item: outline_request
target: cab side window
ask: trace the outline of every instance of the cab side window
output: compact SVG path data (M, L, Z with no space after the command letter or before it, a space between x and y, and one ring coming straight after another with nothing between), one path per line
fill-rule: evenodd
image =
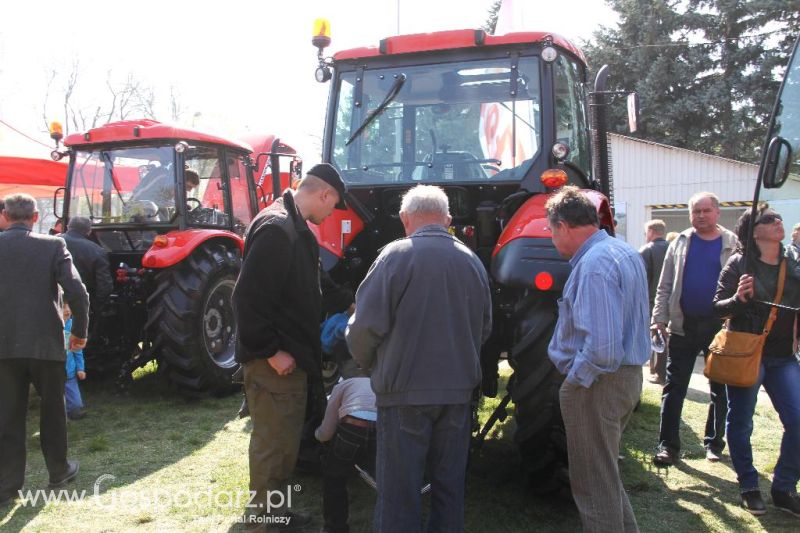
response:
M186 179L187 217L187 224L195 226L229 226L229 219L225 203L225 197L222 176L222 160L219 149L199 147L186 157L186 167L196 172L199 177L199 183L196 187Z

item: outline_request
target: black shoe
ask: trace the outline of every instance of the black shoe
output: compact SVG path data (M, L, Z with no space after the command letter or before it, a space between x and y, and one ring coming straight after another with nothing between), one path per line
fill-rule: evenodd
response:
M657 452L654 456L652 460L656 466L665 467L672 466L677 460L677 454L672 451L668 448L664 446L660 446Z
M779 509L794 515L800 517L800 496L795 492L785 492L772 490L771 494L774 506Z
M87 414L84 408L79 408L72 411L67 414L67 418L70 420L79 420L84 418L88 415Z
M754 490L746 491L741 493L742 506L753 515L756 516L764 515L767 510L761 494L760 490L756 489Z
M48 489L54 489L61 488L65 486L76 478L79 471L79 465L78 461L72 461L68 460L67 463L68 466L67 471L64 476L57 480L50 480L48 487Z

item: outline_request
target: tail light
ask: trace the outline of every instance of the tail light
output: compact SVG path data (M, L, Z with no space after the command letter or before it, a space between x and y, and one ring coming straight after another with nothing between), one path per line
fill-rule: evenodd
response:
M534 282L535 287L539 290L546 291L551 289L554 283L553 276L549 272L543 271L538 273L535 277Z

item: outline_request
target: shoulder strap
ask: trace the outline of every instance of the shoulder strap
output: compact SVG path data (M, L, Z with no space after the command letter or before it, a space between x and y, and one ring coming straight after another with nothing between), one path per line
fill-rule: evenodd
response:
M786 269L786 260L782 259L779 271L778 282L774 303L776 304L780 304L782 297L784 288ZM778 308L776 307L772 307L764 331L765 336L768 335L777 316Z

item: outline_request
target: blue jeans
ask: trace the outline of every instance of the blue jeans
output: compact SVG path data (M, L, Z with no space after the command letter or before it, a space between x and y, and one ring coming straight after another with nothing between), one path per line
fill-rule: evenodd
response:
M420 492L427 464L431 485L431 508L427 528L428 532L455 532L464 530L464 494L467 459L470 440L470 403L451 405L394 406L378 408L378 440L376 465L378 490L374 520L374 531L379 532L415 533L422 530L422 497Z
M66 410L68 414L83 407L83 404L77 377L73 377L65 380L65 392Z
M727 430L729 450L741 491L758 489L758 473L753 464L752 447L750 441L753 428L753 417L759 389L762 383L779 416L784 428L779 457L774 470L772 486L773 491L791 492L795 491L800 475L800 365L794 357L788 358L763 358L758 383L748 388L727 386L728 400Z

